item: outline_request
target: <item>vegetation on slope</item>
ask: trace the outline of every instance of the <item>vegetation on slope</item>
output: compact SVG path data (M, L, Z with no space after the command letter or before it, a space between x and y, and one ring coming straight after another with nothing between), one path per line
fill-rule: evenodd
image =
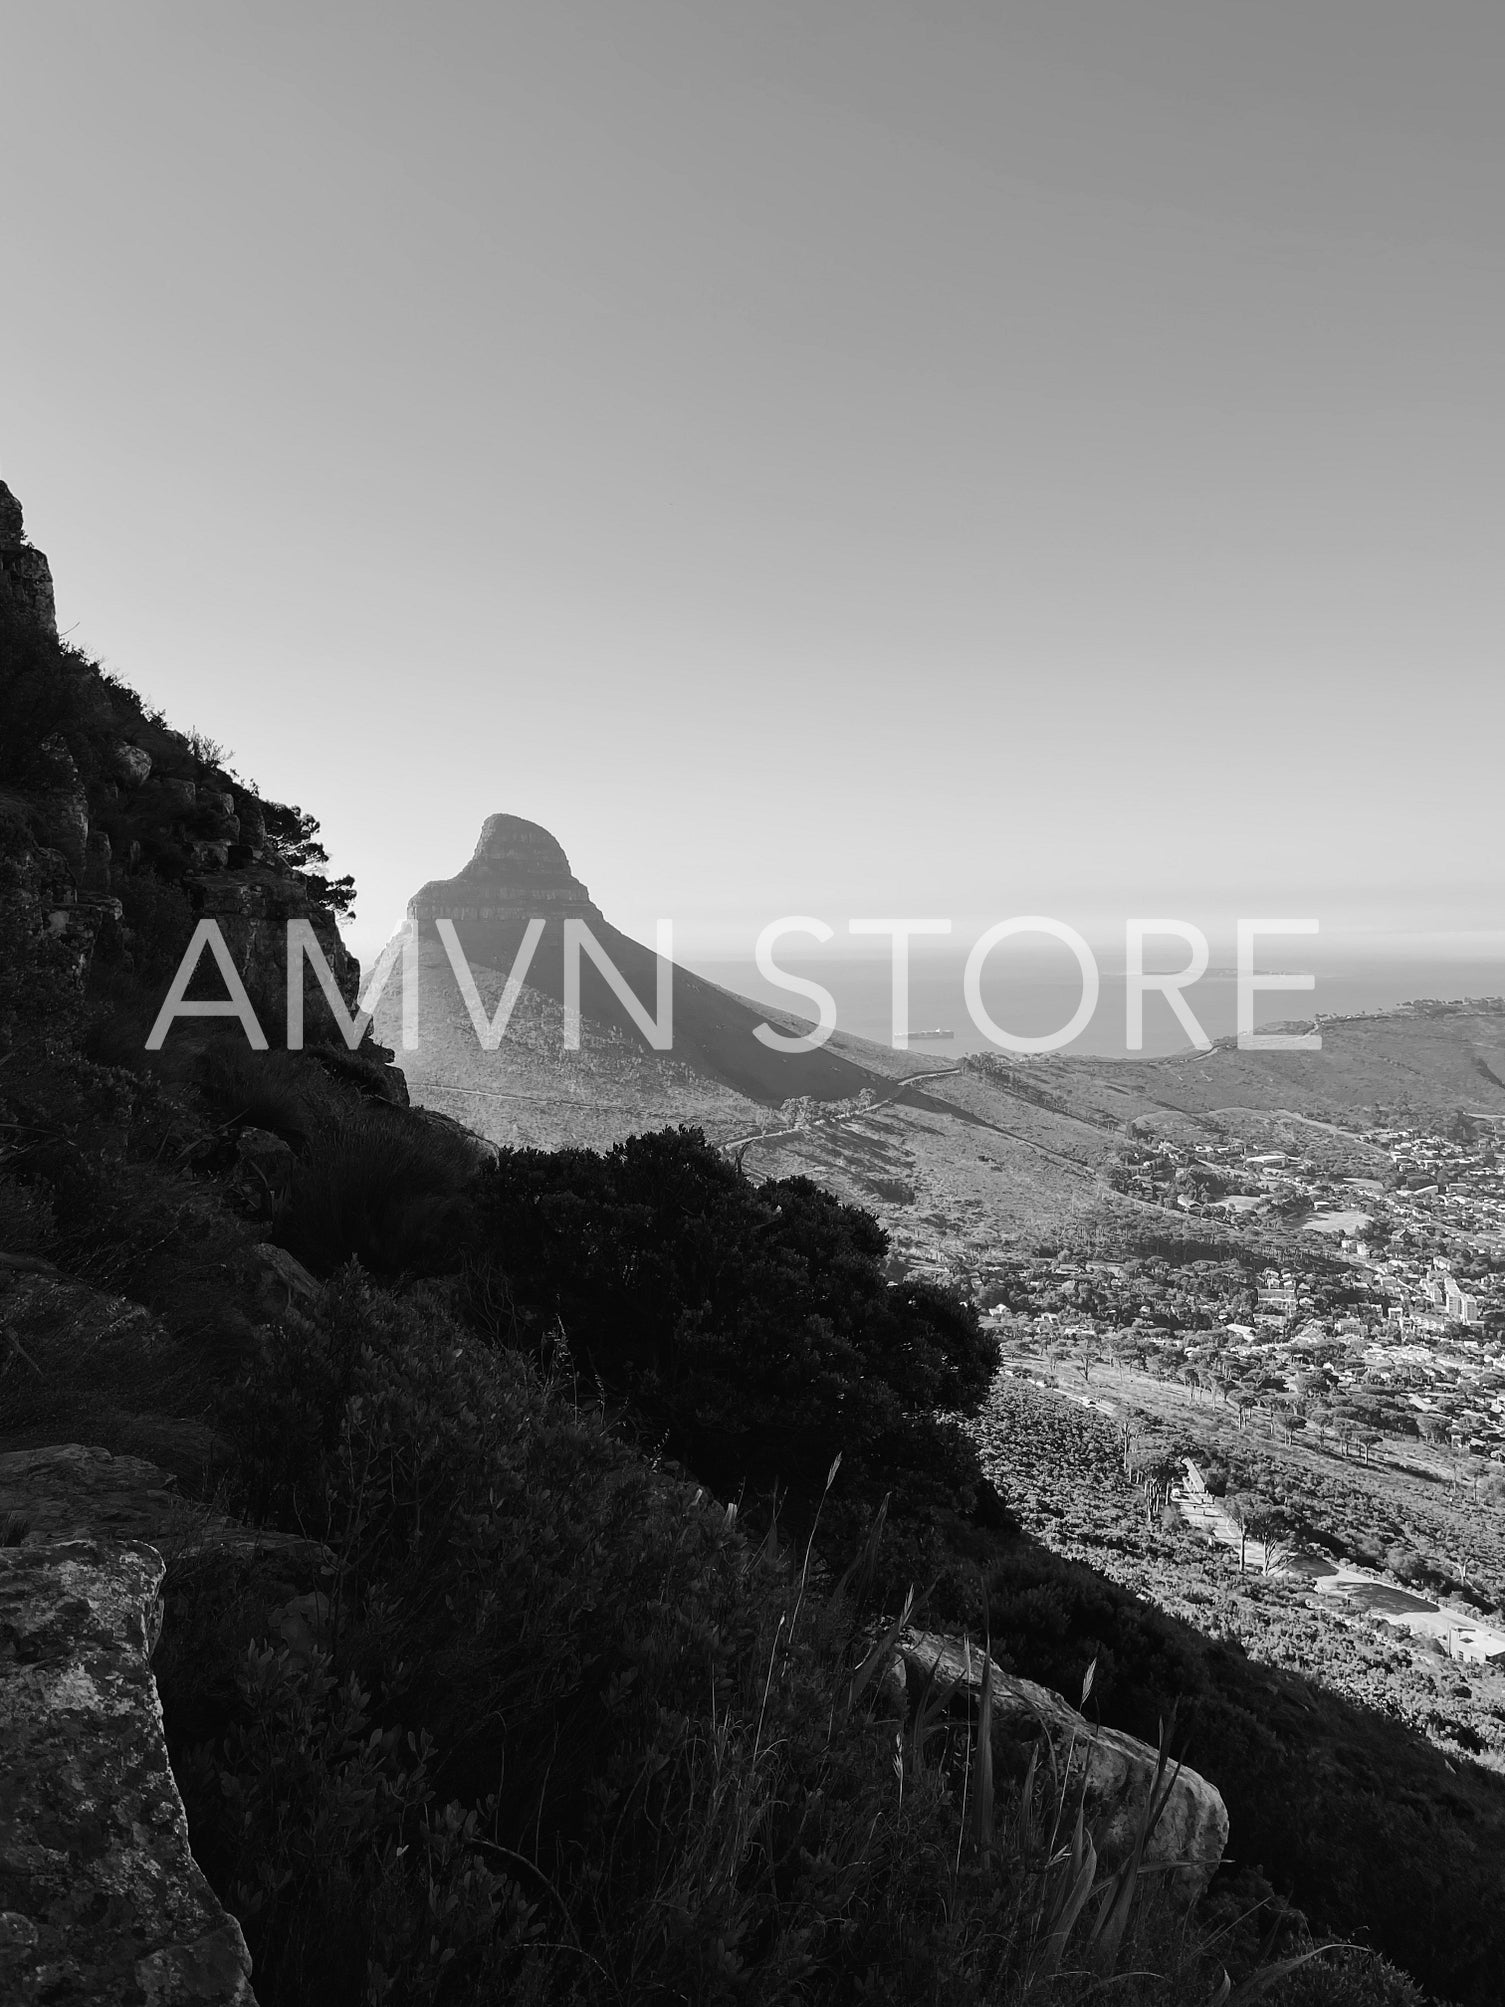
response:
M0 1237L5 1264L4 1442L77 1438L155 1456L195 1494L220 1496L309 1541L246 1563L217 1553L174 1558L159 1671L174 1759L204 1864L252 1940L262 2001L691 2000L1079 1998L1201 2002L1258 1960L1260 1883L1230 1883L1189 1927L1140 1890L1127 1934L1108 1943L1115 1885L1051 1844L1046 1776L986 1787L994 1745L963 1709L898 1703L867 1643L906 1581L975 1623L982 1562L1017 1658L1045 1639L1067 1692L1079 1690L1087 1636L1021 1616L1031 1588L1004 1553L1000 1509L960 1431L928 1408L977 1405L990 1362L969 1310L939 1293L887 1285L874 1224L799 1179L755 1191L692 1134L642 1138L607 1157L487 1156L451 1124L393 1105L379 1052L245 1053L234 1027L190 1022L149 1056L141 1032L192 925L199 835L111 790L106 758L122 736L197 787L223 770L67 649L10 633L0 663L26 742L7 741L0 858L10 882L0 1014ZM62 869L46 824L78 782L94 827L118 811L119 939L104 924L82 948L33 895ZM1142 1713L1171 1699L1187 1665L1137 1636L1124 1599L1105 1686ZM1329 2000L1414 2002L1408 1982L1370 1960L1325 1968ZM306 817L262 868L309 895ZM73 773L30 761L28 745L61 732ZM1437 1891L1436 1942L1463 1934L1467 1914ZM324 1287L265 1254L269 1237L300 1253ZM1351 1867L1362 1840L1327 1821L1327 1845ZM1265 1997L1311 1998L1300 1970ZM882 1493L891 1494L883 1540L865 1540ZM662 1468L660 1443L693 1474Z
M1470 1763L1468 1731L1433 1740L1438 1681L1462 1670L1435 1659L1436 1677L1421 1672L1388 1631L1370 1647L1359 1625L1334 1632L1336 1617L1304 1609L1299 1589L1237 1575L1237 1556L1209 1555L1188 1528L1147 1526L1144 1490L1123 1468L1120 1443L1109 1418L1005 1378L972 1428L985 1459L1027 1526L1058 1552L1020 1542L989 1575L995 1633L1019 1670L1058 1685L1085 1656L1096 1656L1103 1717L1138 1734L1151 1731L1167 1690L1185 1697L1188 1761L1215 1779L1230 1809L1230 1849L1299 1901L1315 1925L1370 1932L1370 1940L1449 1997L1484 2002L1496 1997L1505 1949L1505 1788L1499 1775Z

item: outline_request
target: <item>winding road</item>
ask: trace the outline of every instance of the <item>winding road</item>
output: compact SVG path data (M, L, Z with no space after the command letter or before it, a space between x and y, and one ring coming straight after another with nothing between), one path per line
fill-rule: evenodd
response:
M728 1139L717 1146L724 1150L740 1149L752 1143L767 1140L788 1140L814 1129L830 1128L869 1117L896 1102L905 1089L919 1082L955 1076L962 1072L961 1065L928 1069L901 1078L888 1094L861 1107L850 1108L838 1113L799 1124L750 1132L744 1136Z

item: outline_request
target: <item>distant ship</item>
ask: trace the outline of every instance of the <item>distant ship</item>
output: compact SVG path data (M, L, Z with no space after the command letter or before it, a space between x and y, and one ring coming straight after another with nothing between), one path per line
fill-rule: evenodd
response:
M908 1033L908 1037L912 1041L920 1040L925 1041L948 1041L954 1038L955 1034L953 1030L946 1028L934 1028L936 1029L913 1030Z

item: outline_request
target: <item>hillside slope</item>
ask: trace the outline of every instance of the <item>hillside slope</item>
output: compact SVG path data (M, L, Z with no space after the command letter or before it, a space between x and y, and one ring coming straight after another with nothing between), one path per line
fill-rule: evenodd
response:
M311 817L270 802L53 634L40 568L17 542L0 574L23 583L0 622L0 871L0 1450L63 1444L148 1460L154 1513L175 1485L204 1528L234 1512L251 1538L173 1545L154 1671L197 1861L250 1944L263 2007L505 1997L609 2006L650 1995L774 2007L791 1998L976 2007L1021 1984L1050 1945L1061 1871L1037 1833L1073 1813L1011 1734L988 1733L966 1693L896 1692L873 1634L893 1629L907 1581L932 1585L932 1618L978 1632L983 1562L1023 1652L1043 1641L1073 1694L1093 1662L1128 1734L1215 1661L1157 1629L1136 1600L1018 1539L955 1420L986 1393L991 1341L955 1296L888 1275L875 1221L803 1178L757 1182L692 1135L659 1132L607 1153L498 1151L406 1097L382 1047L349 1053L310 986L307 1049L278 1050L287 918L309 920L348 1001L354 986ZM1494 1955L1471 1906L1483 1868L1453 1876L1463 1814L1424 1783L1391 1832L1359 1831L1385 1780L1352 1790L1256 1667L1240 1675L1238 1725L1278 1713L1278 1736L1251 1744L1274 1782L1261 1814L1300 1872L1284 1780L1311 1777L1301 1820L1330 1834L1334 1918L1383 1932L1397 1881L1425 1887L1433 1969L1488 1999L1453 1947ZM1126 1934L1090 1956L1131 2007L1195 2007L1256 1966L1269 1885L1245 1868L1224 1876L1189 1925L1108 1851L1135 1819L1118 1774L1067 1971L1120 1886L1134 1898ZM934 1125L983 1146L998 1135L1089 1183L1094 1126L955 1086L935 1066L876 1119ZM144 1038L197 920L218 917L272 1046L252 1053L233 1019L185 1019L153 1053ZM1287 1977L1266 1993L1275 2006L1418 2007L1415 1988L1379 1962L1331 1960L1316 1994ZM4 1984L56 1989L25 1908L36 1882L10 1849L0 1867ZM0 1699L59 1654L63 1604L0 1661ZM57 1557L26 1496L7 1504L6 1542ZM831 1056L881 1096L896 1086L893 1055L861 1065L848 1044ZM51 1803L47 1858L98 1847ZM155 1623L147 1571L130 1619L139 1680ZM738 1120L765 1104L693 1069L689 1092L726 1094ZM872 1108L840 1109L808 1137L860 1134ZM1243 1762L1203 1721L1198 1765ZM105 1920L130 1937L129 1888ZM706 1015L705 1051L733 1019Z

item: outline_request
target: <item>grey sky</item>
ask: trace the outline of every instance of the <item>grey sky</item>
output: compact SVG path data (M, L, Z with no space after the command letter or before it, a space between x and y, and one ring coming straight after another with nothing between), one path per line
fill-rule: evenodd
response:
M384 935L417 884L459 868L486 813L505 809L547 824L611 917L640 936L669 913L687 949L743 944L774 914L951 913L962 929L1028 910L1095 930L1125 914L1316 913L1327 928L1497 931L1505 593L1502 553L1505 9L1493 5L1291 4L703 4L78 6L4 8L0 157L7 188L2 463L57 571L61 622L169 712L225 741L244 774L315 811L362 892L357 947Z

